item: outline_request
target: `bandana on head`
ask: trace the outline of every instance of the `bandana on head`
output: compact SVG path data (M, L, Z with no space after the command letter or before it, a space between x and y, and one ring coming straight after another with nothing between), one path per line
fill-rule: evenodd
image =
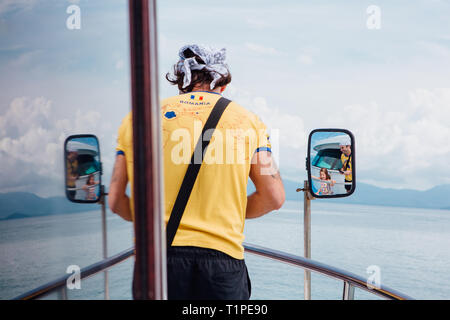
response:
M351 140L349 136L345 135L346 136L342 136L339 141L339 146L350 146L351 144Z
M180 60L177 65L178 72L184 73L183 85L182 89L190 85L191 81L191 70L201 70L205 69L210 72L213 79L210 85L210 89L213 90L216 82L223 76L227 76L229 72L227 64L225 63L226 51L225 47L219 50L207 46L193 45L186 45L181 48L179 52ZM184 54L187 49L189 49L196 55L202 59L206 64L198 63L194 57L187 58Z

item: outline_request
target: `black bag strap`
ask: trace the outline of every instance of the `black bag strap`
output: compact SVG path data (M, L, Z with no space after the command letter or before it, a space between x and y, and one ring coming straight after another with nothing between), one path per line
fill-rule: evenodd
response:
M346 162L345 163L344 167L344 171L347 171L348 168L351 160L352 155L351 153L348 157Z
M216 103L207 120L197 143L189 165L188 167L172 210L166 229L166 233L167 247L170 247L172 243L180 223L198 174L203 161L203 157L208 146L213 133L223 113L228 105L231 101L223 97L221 97ZM205 131L208 135L210 139L204 139Z

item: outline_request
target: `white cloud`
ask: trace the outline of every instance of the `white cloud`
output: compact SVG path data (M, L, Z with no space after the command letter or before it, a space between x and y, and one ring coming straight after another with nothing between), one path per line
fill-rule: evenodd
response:
M124 60L122 59L120 59L116 61L115 67L118 71L119 70L123 69L125 64L124 65Z
M406 104L393 107L373 101L365 104L344 105L339 112L328 112L316 110L318 116L324 117L321 127L330 127L347 128L354 133L356 140L356 164L358 181L369 183L383 187L420 189L424 190L440 184L450 183L450 141L450 87L440 89L417 89L410 92ZM308 134L304 118L290 111L283 110L270 102L270 97L262 97L231 86L225 95L257 114L270 129L279 135L272 135L277 158L282 171L295 169L304 173L304 161L306 153Z
M364 105L350 105L343 107L341 114L329 119L329 123L338 124L346 128L350 128L356 137L357 167L360 179L379 185L395 187L406 187L416 189L426 189L439 184L450 183L450 161L447 161L450 157L450 128L449 124L450 114L450 88L440 89L419 89L409 92L409 105L399 106L393 109L388 106L382 106L374 102Z
M297 61L301 63L302 64L307 65L311 65L313 63L313 59L310 55L304 54L302 54L297 57Z
M273 153L280 167L285 167L304 168L304 160L306 153L307 135L302 117L294 114L284 112L284 111L268 102L266 98L254 95L250 93L230 85L225 94L225 95L245 108L256 114L265 123L268 128L271 139ZM304 159L301 161L298 159Z
M82 112L79 108L72 114L68 113L67 118L61 119L54 116L52 101L42 97L32 99L25 97L18 97L12 101L4 114L0 116L0 152L2 160L2 167L0 171L0 193L15 190L32 191L42 195L43 184L58 181L63 184L63 146L64 140L69 134L88 132L101 124L101 115L95 111ZM61 187L56 182L55 188Z
M247 25L248 25L252 28L258 29L262 29L270 27L270 24L269 24L267 19L263 18L251 17L247 17L246 20Z
M274 48L265 46L259 44L251 43L245 43L245 47L249 50L256 53L266 55L279 55L280 53L279 51Z
M309 65L313 64L315 59L313 58L317 57L320 53L320 49L318 47L309 45L310 46L305 46L299 49L299 55L298 55L296 60L300 63L305 65Z
M21 54L15 58L11 61L11 66L16 67L21 67L29 65L34 61L32 60L38 60L35 58L39 58L39 55L44 51L40 50L33 50L31 51L25 52Z
M421 41L422 42L418 42L418 45L423 48L432 55L435 56L442 58L450 58L450 51L449 47L438 43Z
M11 10L18 9L26 10L30 9L36 4L36 0L2 0L0 3L0 15L7 12Z

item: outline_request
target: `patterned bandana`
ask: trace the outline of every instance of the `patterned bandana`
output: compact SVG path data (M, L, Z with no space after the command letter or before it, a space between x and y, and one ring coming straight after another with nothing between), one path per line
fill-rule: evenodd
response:
M182 88L186 88L191 82L191 70L201 70L205 69L209 71L213 79L210 85L210 89L213 90L216 82L223 76L227 76L229 72L227 64L225 63L226 51L225 47L219 50L211 47L198 45L186 45L181 48L179 52L180 60L177 65L178 72L184 73L183 86ZM198 63L194 57L189 58L185 57L185 51L189 48L192 52L203 60L205 64Z

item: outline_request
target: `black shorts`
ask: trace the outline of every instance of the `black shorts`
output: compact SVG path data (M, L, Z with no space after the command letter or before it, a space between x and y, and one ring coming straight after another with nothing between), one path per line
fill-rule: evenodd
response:
M246 266L244 260L239 260L217 250L195 247L182 247L177 246L168 248L167 253L168 300L249 300L251 292L251 285Z
M345 184L345 189L348 191L346 192L350 192L352 188L352 184ZM352 183L352 181L349 181L345 180L345 183Z

